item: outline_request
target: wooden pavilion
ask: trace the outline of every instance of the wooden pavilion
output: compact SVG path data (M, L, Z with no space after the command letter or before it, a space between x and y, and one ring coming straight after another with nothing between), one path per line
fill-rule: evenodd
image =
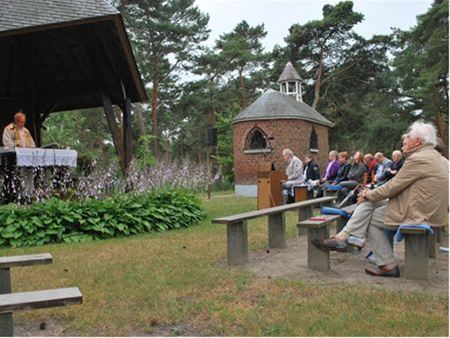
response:
M130 124L131 103L145 101L147 98L120 13L105 0L16 0L2 2L0 9L0 130L12 121L14 113L21 108L27 115L27 125L36 141L37 145L41 145L41 126L50 113L103 106L122 167L127 168L131 158L130 144L131 136ZM121 108L119 120L113 110L113 104Z

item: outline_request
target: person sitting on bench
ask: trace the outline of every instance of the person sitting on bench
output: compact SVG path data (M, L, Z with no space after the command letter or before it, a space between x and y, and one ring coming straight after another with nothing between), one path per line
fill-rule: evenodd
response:
M363 182L365 174L368 169L366 165L363 161L364 156L362 152L356 151L353 158L349 172L347 176L347 180L341 181L340 184L343 188L338 192L338 201L344 200L347 195L361 183L366 184Z
M392 162L389 167L386 168L382 174L378 177L377 178L377 183L379 184L384 183L388 181L394 177L401 168L403 165L404 161L402 153L400 150L394 150L392 153Z
M319 167L317 163L313 161L313 159L312 155L305 155L305 164L303 174L304 182L306 182L306 186L308 187L307 195L307 199L312 199L314 196L314 184L310 181L316 181L320 180L320 171Z
M434 148L437 143L436 129L432 124L416 121L410 127L407 134L403 135L403 152L406 159L401 170L387 183L373 190L362 190L358 197L358 205L349 221L343 230L330 239L324 240L313 240L312 243L323 250L346 251L350 235L364 238L367 231L372 247L378 269L365 268L366 273L376 276L391 277L399 277L399 269L393 254L393 249L384 233L383 225L399 226L404 224L438 226L446 222L449 201L448 190L449 179L448 174L448 166L441 160L441 156Z
M304 182L303 177L303 164L301 160L293 154L293 152L289 149L284 149L282 152L283 159L286 164L286 169L287 181L282 181L282 196L284 204L288 204L288 196L293 194L292 190L293 185L298 185Z

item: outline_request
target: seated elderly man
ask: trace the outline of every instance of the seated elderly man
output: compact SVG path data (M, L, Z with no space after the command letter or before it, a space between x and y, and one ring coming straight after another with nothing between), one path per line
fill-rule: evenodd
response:
M377 152L374 156L376 161L378 165L374 178L374 182L378 183L379 181L380 183L380 178L385 174L386 170L390 168L393 162L387 158L386 158L382 152Z
M366 273L376 276L391 277L399 277L399 270L393 254L393 249L384 233L383 224L396 226L404 224L413 225L427 224L431 226L436 225L442 225L446 220L449 200L448 191L449 178L448 173L448 164L441 160L440 155L434 148L437 142L435 126L421 122L414 122L409 129L408 133L403 136L403 152L406 159L401 170L387 183L373 190L363 190L358 197L358 205L353 215L342 231L329 240L313 240L312 243L323 250L332 250L345 253L348 244L347 239L352 235L362 238L367 234L374 251L377 269L365 269Z
M284 149L282 152L283 159L286 164L286 169L287 181L282 181L282 195L284 204L288 204L288 197L291 192L293 186L299 184L303 183L303 164L301 160L293 154L293 152L289 149Z
M401 151L399 150L394 150L392 153L392 162L377 179L378 184L379 183L384 183L388 181L394 177L402 167L404 162L403 155Z

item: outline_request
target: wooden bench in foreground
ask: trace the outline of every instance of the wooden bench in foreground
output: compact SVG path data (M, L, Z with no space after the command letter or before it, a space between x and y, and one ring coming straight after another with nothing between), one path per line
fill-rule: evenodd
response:
M40 264L49 264L53 262L53 258L50 253L41 254L17 256L0 257L0 336L14 336L13 321L13 312L24 310L28 310L44 308L77 304L82 304L82 295L78 287L49 290L12 293L10 269L13 267L26 266L30 266Z
M312 216L312 208L316 205L320 205L331 204L337 197L322 197L305 201L254 211L244 213L215 219L211 220L213 224L227 224L227 260L229 265L246 265L248 258L248 247L247 224L247 220L261 217L268 216L268 243L269 248L286 248L285 212L298 210L299 221L305 220Z

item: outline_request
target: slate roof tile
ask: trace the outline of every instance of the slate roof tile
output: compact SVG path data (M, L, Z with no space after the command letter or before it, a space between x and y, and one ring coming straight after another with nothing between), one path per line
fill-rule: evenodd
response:
M297 102L295 98L274 90L270 89L264 93L255 101L251 105L241 112L234 118L233 123L245 121L279 119L297 119L304 120L324 125L332 128L334 124L304 102Z
M7 0L9 1L2 0L0 7L0 32L25 28L29 27L53 24L84 19L89 18L120 14L119 12L105 0Z

